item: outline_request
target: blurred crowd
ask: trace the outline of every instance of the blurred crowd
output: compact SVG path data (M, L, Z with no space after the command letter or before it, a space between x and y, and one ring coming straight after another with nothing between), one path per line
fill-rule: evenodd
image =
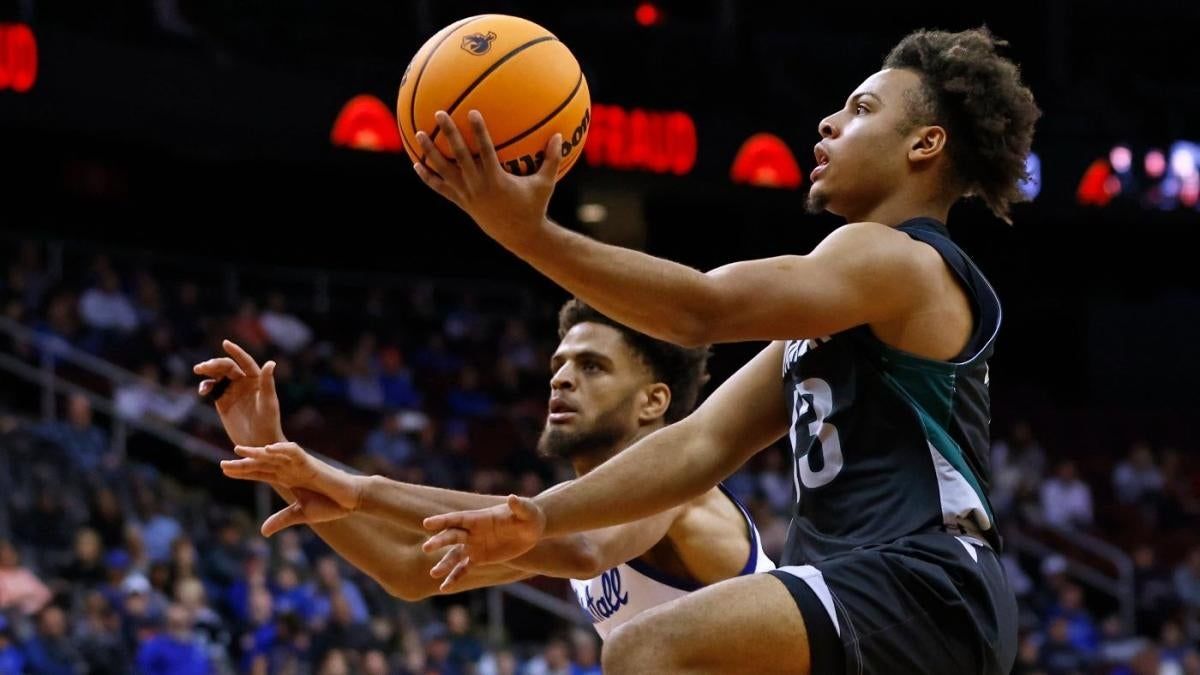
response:
M85 395L60 396L53 419L39 419L36 387L14 383L0 404L0 673L548 673L598 673L598 642L591 631L542 615L508 617L503 636L485 630L486 611L479 592L415 603L402 602L347 566L305 528L287 531L269 542L259 537L245 503L214 498L215 470L165 462L174 452L134 435L124 447L114 442L112 418L97 413ZM0 293L4 316L38 333L36 342L0 333L0 350L34 365L50 361L57 374L113 401L117 418L130 421L155 419L227 447L223 433L199 412L190 365L220 353L220 339L231 337L261 361L275 359L286 433L291 439L363 470L417 483L490 493L534 494L567 476L569 467L546 464L533 451L545 414L549 358L555 344L555 302L515 290L425 282L337 291L327 298L268 284L260 289L88 254L52 267L38 247L27 243L10 251ZM1125 458L1087 457L1043 448L1029 424L996 432L991 493L1000 522L1053 546L1053 556L1011 546L1003 557L1021 604L1022 635L1017 673L1200 675L1200 471L1183 450L1135 443ZM768 554L778 561L793 503L792 469L787 451L780 445L761 454L726 482L752 509ZM1134 566L1135 610L1131 625L1112 593L1078 571L1084 566L1110 571L1078 552L1063 529L1109 541L1129 554ZM63 357L68 345L137 374L116 384Z

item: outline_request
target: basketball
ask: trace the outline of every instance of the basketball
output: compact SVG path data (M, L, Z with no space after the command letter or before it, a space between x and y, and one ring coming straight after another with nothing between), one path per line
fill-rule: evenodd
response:
M528 20L506 15L488 14L462 19L436 33L418 51L403 74L397 101L397 116L404 146L413 161L424 163L424 154L416 139L417 131L425 131L445 156L453 157L452 150L435 122L435 113L442 109L451 116L473 153L479 149L467 117L470 110L481 111L503 168L516 175L530 175L540 168L549 139L557 132L563 137L562 160L555 179L561 178L576 162L586 141L590 115L590 93L580 66L571 51L548 30Z

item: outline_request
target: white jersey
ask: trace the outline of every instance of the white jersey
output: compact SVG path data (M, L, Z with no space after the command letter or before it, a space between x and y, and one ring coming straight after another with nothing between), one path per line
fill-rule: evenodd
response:
M597 577L586 581L569 580L582 608L590 615L597 632L603 640L614 629L644 611L679 598L702 587L694 582L677 579L655 569L638 559L634 559L608 570ZM776 567L763 551L755 523L741 503L722 485L718 485L743 514L748 525L750 540L750 555L739 576L772 570Z

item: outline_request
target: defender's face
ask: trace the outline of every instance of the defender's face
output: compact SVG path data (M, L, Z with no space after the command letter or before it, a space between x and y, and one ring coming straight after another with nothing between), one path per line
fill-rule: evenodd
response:
M893 191L907 172L908 152L906 96L920 96L921 78L911 70L885 69L867 78L848 98L843 108L823 119L818 127L822 140L813 148L818 165L811 175L812 185L808 198L809 210L815 212L826 210L841 216L867 211Z
M605 324L586 322L573 326L561 341L551 360L551 393L546 424L539 442L539 450L548 455L566 457L602 449L636 433L638 426L635 399L640 389L652 381L649 369L626 342L618 330Z

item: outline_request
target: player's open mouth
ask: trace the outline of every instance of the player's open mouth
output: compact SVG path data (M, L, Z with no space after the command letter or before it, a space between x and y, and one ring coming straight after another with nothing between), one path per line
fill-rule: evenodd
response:
M575 407L566 402L564 398L551 398L549 405L548 422L552 424L559 424L571 421L577 413Z
M826 151L819 144L814 147L814 156L818 164L818 166L810 173L810 181L815 182L824 171L829 163L829 157Z

